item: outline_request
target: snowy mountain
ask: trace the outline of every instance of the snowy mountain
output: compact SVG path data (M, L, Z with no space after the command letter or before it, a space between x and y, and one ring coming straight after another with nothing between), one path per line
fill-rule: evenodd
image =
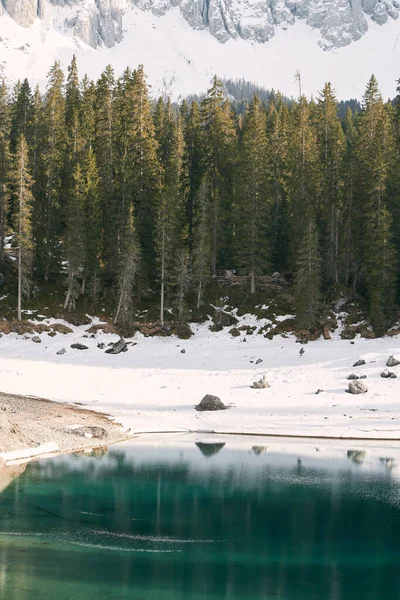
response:
M332 80L340 98L360 96L371 73L375 72L385 96L394 96L395 80L400 77L400 21L399 17L400 0L94 0L0 0L0 69L11 79L28 76L42 84L49 66L58 57L65 65L74 53L78 53L81 70L96 78L109 61L119 71L128 65L144 64L150 81L156 89L170 91L176 96L204 90L213 74L229 77L242 77L270 88L280 89L287 94L295 94L294 72L300 68L305 92L315 94L327 79Z

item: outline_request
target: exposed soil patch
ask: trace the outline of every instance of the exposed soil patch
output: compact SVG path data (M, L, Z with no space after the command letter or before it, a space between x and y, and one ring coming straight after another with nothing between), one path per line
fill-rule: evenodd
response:
M103 446L125 440L130 437L119 424L112 422L106 415L85 409L81 409L68 404L62 404L42 399L4 394L0 394L0 453L24 449L29 447L33 447L50 442L55 442L59 447L59 453L68 453L82 449ZM101 435L96 434L101 431Z

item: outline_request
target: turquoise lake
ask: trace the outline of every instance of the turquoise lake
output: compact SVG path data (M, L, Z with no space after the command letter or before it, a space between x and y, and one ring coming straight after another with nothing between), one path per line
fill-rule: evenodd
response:
M89 455L51 458L30 464L0 492L0 600L390 600L400 600L400 483L394 461L385 454L368 463L368 450L345 450L330 456L329 451L301 454L301 447L282 452L273 447L227 441L197 444L182 437L173 443L146 444L139 440L96 451Z

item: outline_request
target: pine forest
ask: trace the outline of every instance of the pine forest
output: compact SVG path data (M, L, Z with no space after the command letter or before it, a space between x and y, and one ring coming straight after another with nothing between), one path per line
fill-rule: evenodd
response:
M320 327L327 304L344 292L360 299L376 336L384 334L398 319L400 295L400 95L392 102L384 102L374 75L368 82L360 111L349 110L340 118L334 88L327 82L315 99L289 100L273 92L267 101L254 96L243 111L236 111L216 76L203 100L177 104L167 97L152 98L142 65L118 78L108 66L97 82L79 76L75 58L65 74L56 62L48 74L46 90L32 89L27 78L10 89L4 82L0 89L0 269L5 287L15 295L15 318L20 319L33 301L46 304L45 290L52 290L63 313L107 309L114 323L123 326L131 323L137 302L149 302L155 309L161 326L170 322L183 324L216 299L209 291L220 273L235 273L246 278L245 299L260 296L259 279L277 272L291 287L298 327L313 330Z

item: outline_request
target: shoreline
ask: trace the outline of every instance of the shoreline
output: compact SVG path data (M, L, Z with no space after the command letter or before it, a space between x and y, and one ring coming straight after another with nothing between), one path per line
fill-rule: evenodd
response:
M127 440L132 437L126 430L109 415L91 410L85 407L79 408L68 403L59 403L46 399L13 394L0 393L0 467L46 457L91 450Z

